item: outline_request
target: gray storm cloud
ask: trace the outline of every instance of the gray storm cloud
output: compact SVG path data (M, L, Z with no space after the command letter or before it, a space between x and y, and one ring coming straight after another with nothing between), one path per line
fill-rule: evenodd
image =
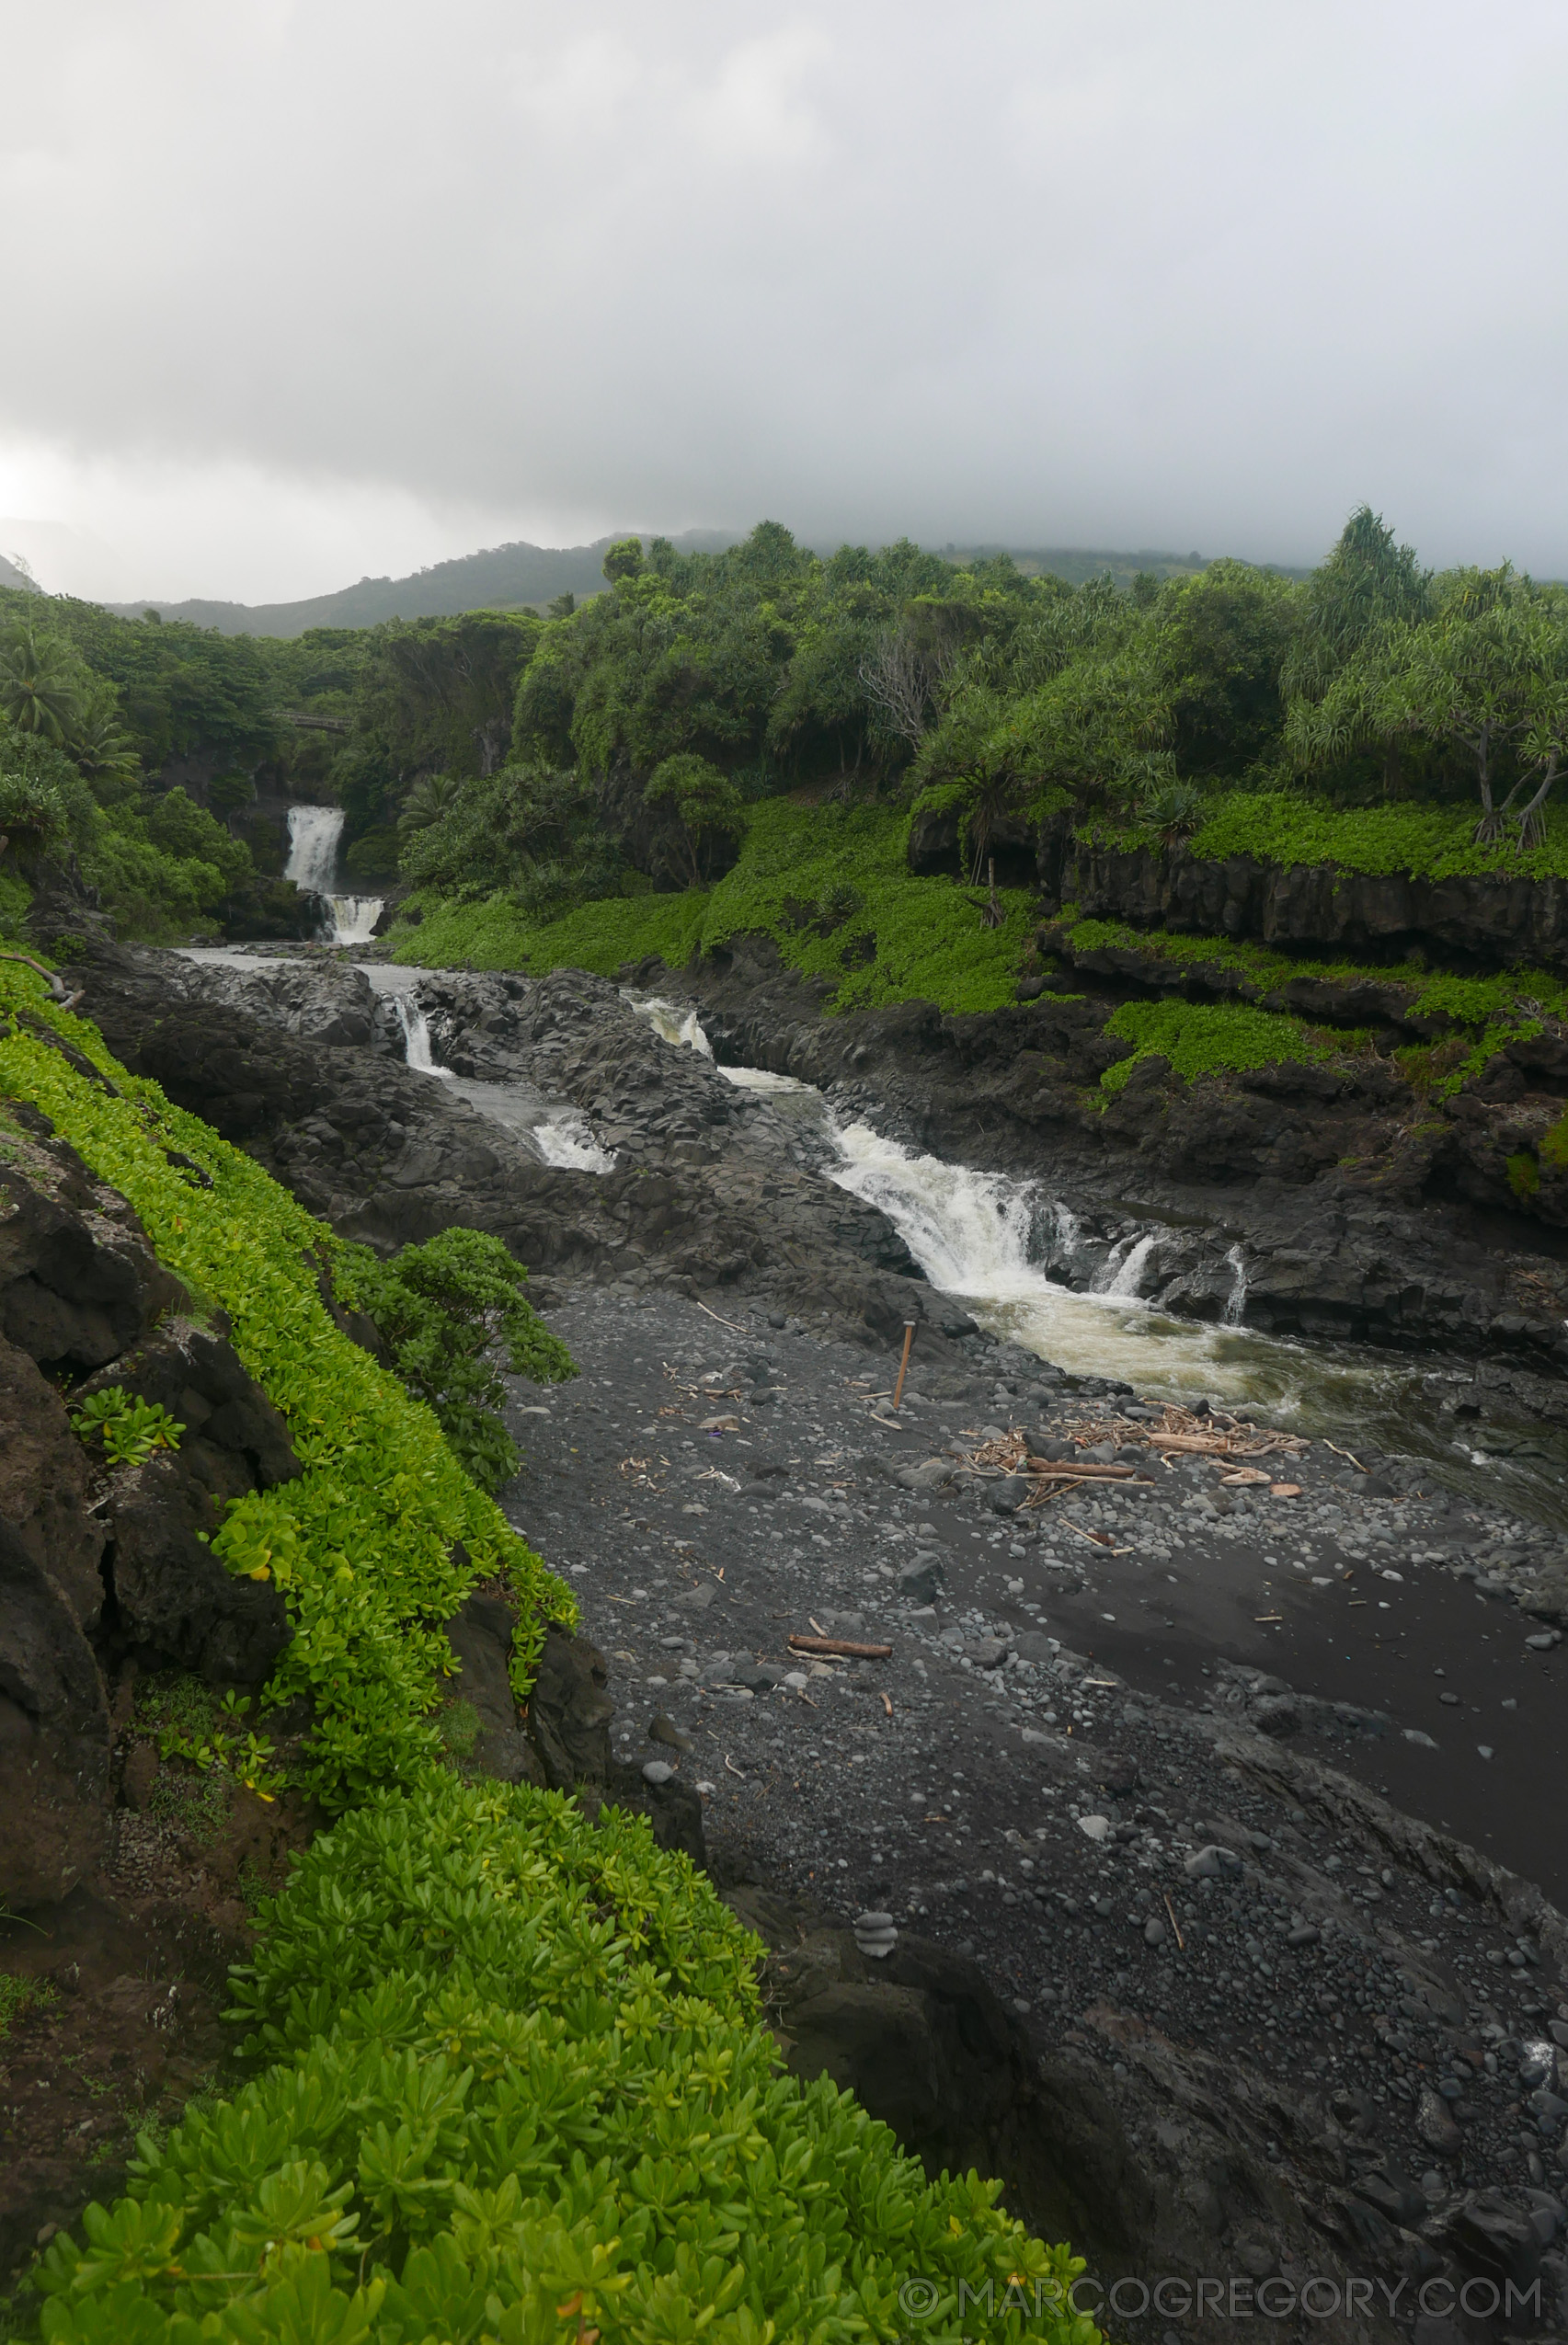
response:
M6 363L0 370L0 510L41 511L112 541L146 591L302 592L507 534L577 539L611 525L745 524L766 511L807 534L1204 547L1295 561L1316 558L1352 503L1369 498L1433 560L1514 558L1546 573L1568 570L1559 144L1568 23L1557 6L1296 5L1059 0L646 6L281 0L28 8L0 6L10 91L0 149Z

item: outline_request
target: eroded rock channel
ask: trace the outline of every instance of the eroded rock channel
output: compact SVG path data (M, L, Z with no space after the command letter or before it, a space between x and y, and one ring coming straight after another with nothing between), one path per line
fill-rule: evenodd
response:
M386 1248L459 1221L503 1235L583 1373L559 1390L516 1387L513 1428L527 1460L508 1511L577 1591L617 1710L595 1770L696 1793L713 1870L771 1945L771 2002L792 2060L852 2083L925 2155L1004 2172L1021 2212L1073 2237L1097 2274L1379 2282L1333 2334L1405 2336L1423 2285L1478 2281L1533 2296L1539 2335L1568 2319L1562 2199L1568 2102L1568 1874L1561 1689L1568 1576L1552 1506L1551 1346L1489 1336L1510 1270L1453 1262L1441 1230L1345 1230L1322 1284L1377 1286L1360 1246L1427 1248L1398 1306L1424 1356L1359 1355L1348 1339L1393 1323L1322 1310L1340 1351L1315 1385L1306 1324L1227 1339L1240 1277L1268 1292L1272 1204L1205 1217L1192 1190L1119 1201L1081 1165L1070 1198L1019 1204L1017 1127L987 1136L981 1082L961 1142L962 1082L896 1037L818 1034L797 999L766 1016L714 1000L701 1014L719 1053L762 1070L747 1083L678 1036L692 1003L639 1008L601 979L420 976L105 951L87 967L84 1004L120 1057L242 1144L338 1230ZM1016 1240L990 1292L955 1291L936 1272ZM1257 1461L1242 1470L1164 1436L1229 1426ZM1023 1455L1104 1470L1088 1485L1013 1471ZM984 1174L957 1197L919 1169L931 1153ZM889 1392L908 1321L915 1364L898 1414ZM1169 2325L1131 2300L1118 2332L1154 2339ZM1129 1260L1162 1275L1160 1335ZM815 1654L792 1638L870 1647L864 1657Z

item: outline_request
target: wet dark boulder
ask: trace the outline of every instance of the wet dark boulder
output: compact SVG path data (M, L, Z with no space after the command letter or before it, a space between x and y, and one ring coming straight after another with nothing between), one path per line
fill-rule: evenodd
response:
M108 1841L110 1735L107 1693L91 1640L102 1615L105 1591L99 1570L106 1530L90 1510L88 1463L57 1393L25 1354L0 1339L0 1904L21 1909L63 1897L102 1856Z
M109 1533L104 1568L111 1596L102 1632L106 1658L189 1668L214 1686L259 1685L269 1676L291 1633L283 1599L274 1585L235 1577L212 1554L210 1544L233 1501L294 1479L301 1471L283 1418L242 1366L226 1334L175 1319L85 1383L78 1398L117 1384L140 1400L161 1404L183 1428L177 1449L156 1450L143 1464L110 1473L101 1504Z

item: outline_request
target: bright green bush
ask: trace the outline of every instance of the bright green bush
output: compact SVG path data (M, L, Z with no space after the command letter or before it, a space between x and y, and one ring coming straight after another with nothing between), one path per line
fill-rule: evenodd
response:
M1242 1005L1196 1004L1171 1000L1121 1004L1105 1024L1105 1034L1134 1045L1132 1055L1110 1067L1101 1077L1101 1089L1113 1093L1124 1088L1139 1060L1156 1055L1167 1058L1175 1073L1189 1081L1204 1075L1242 1071L1290 1061L1309 1062L1330 1056L1333 1046L1298 1019Z
M524 1298L527 1273L493 1234L454 1228L438 1233L423 1245L407 1245L383 1264L366 1249L355 1249L352 1270L337 1280L372 1318L392 1352L394 1368L406 1386L432 1409L458 1460L482 1489L494 1492L518 1471L520 1457L498 1413L505 1400L496 1358L503 1350L510 1371L540 1382L560 1381L578 1373L567 1349L544 1325Z
M281 1897L266 1905L254 1962L235 1974L236 2012L269 2067L233 2099L190 2112L162 2148L144 2137L125 2199L87 2211L85 2245L57 2237L40 2269L46 2345L581 2345L597 2334L610 2345L765 2345L772 2337L850 2345L901 2335L898 2283L913 2274L934 2282L939 2298L920 2334L944 2345L961 2337L960 2282L1015 2304L987 2327L1001 2339L1096 2345L1094 2324L1059 2307L1080 2266L997 2210L998 2185L970 2176L931 2182L888 2132L825 2078L807 2087L776 2073L776 2047L759 2023L753 1944L684 1858L658 1852L645 1823L612 1813L594 1828L559 1794L462 1784L433 1771L409 1792L378 1793L304 1853Z
M248 1158L117 1064L93 1026L53 1007L40 978L17 964L0 961L0 1093L32 1101L99 1176L131 1200L160 1259L198 1299L223 1308L237 1354L283 1414L304 1472L293 1482L236 1501L212 1545L228 1570L278 1583L295 1630L267 1692L269 1703L308 1695L316 1716L303 1781L333 1804L414 1767L440 1745L429 1714L453 1660L442 1627L477 1579L505 1573L523 1607L513 1667L521 1687L539 1650L544 1616L574 1619L573 1599L461 1470L431 1413L335 1325L320 1298L319 1272L346 1258L341 1243ZM190 1158L212 1184L202 1188L169 1162L170 1150ZM55 1035L88 1059L97 1074L85 1074L52 1045Z

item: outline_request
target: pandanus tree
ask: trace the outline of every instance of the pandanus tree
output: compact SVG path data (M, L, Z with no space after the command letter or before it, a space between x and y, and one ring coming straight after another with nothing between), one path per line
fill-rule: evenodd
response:
M745 806L738 790L715 766L695 754L682 753L665 759L656 769L643 790L644 803L650 806L667 807L674 817L685 865L682 876L694 886L702 885L704 875L704 849L711 839L738 836L746 823Z
M1504 566L1495 571L1459 570L1438 582L1432 615L1419 622L1385 623L1369 632L1316 704L1293 704L1286 739L1306 767L1331 767L1376 741L1414 740L1466 761L1473 774L1481 806L1476 842L1494 843L1514 829L1518 852L1539 845L1544 837L1544 808L1568 748L1568 596L1560 589L1539 587Z

